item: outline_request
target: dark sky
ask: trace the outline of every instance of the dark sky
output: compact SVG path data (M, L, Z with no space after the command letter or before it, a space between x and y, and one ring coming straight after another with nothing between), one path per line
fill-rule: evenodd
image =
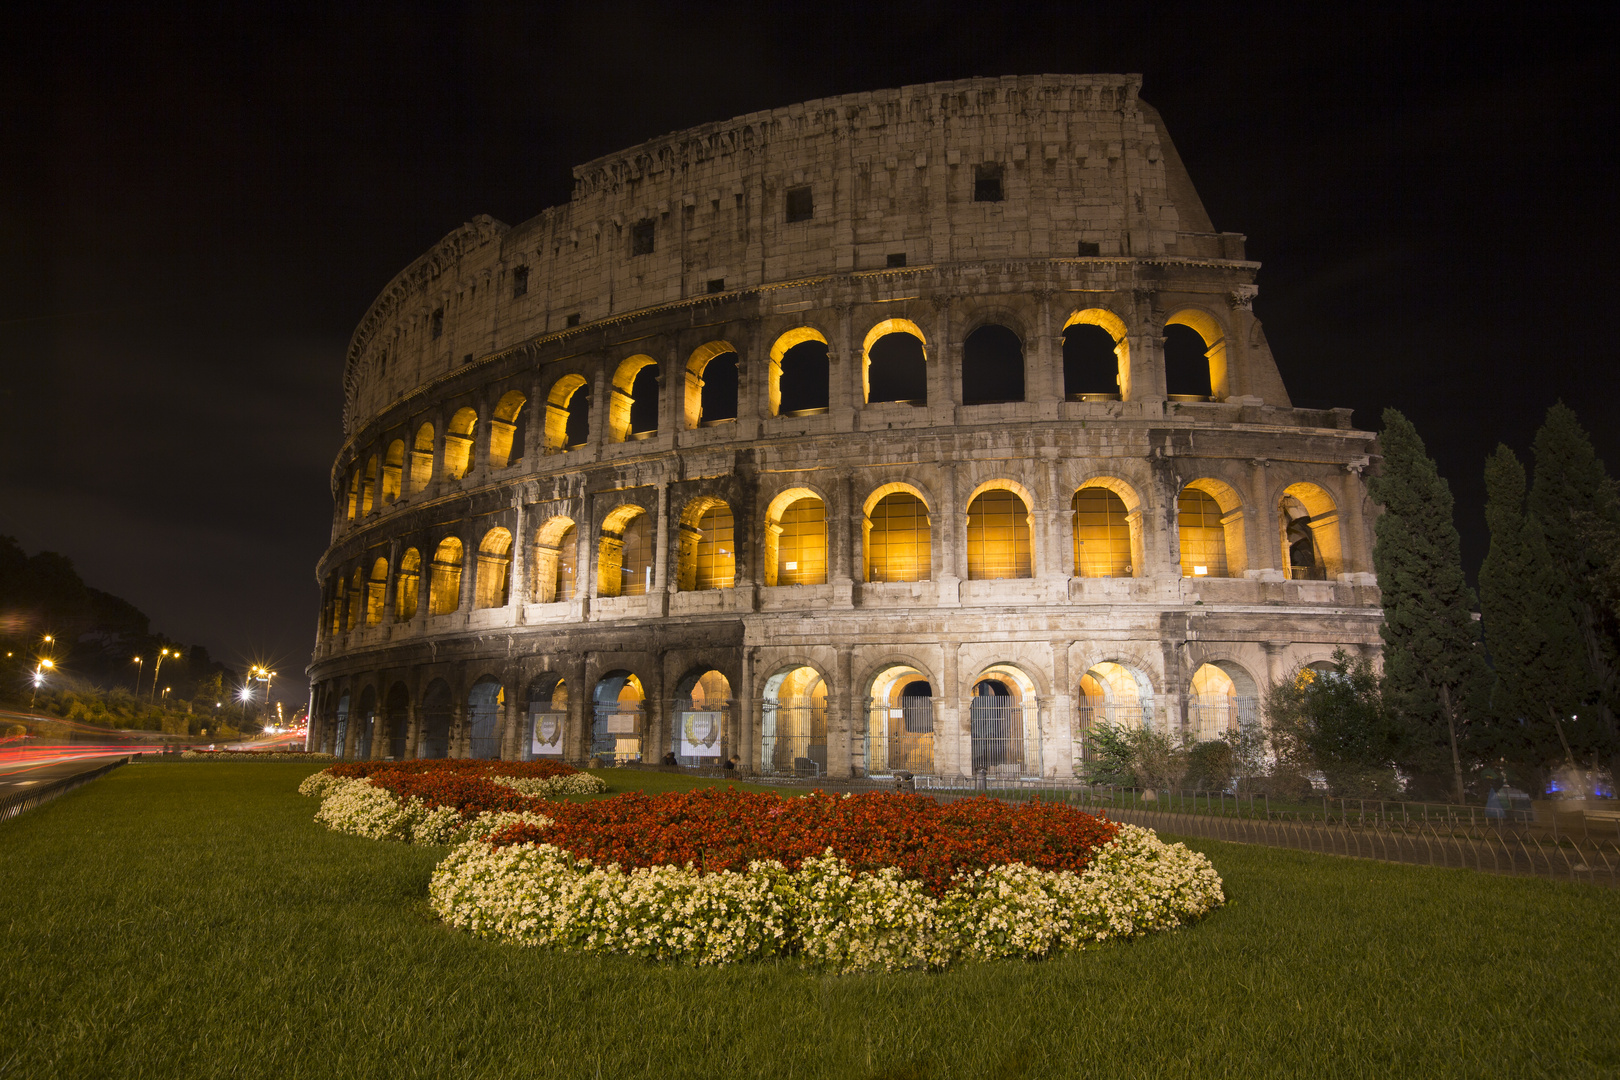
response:
M1579 411L1607 462L1620 464L1616 330L1616 45L1599 8L1422 7L1179 5L968 5L443 5L40 6L11 20L0 62L0 533L72 556L89 583L137 602L164 631L237 663L266 656L290 674L307 662L318 604L312 569L330 530L328 468L339 445L343 351L354 325L389 278L453 227L483 211L514 225L569 197L572 165L676 129L822 96L940 79L1048 72L1142 72L1218 229L1246 232L1262 270L1257 308L1296 404L1353 407L1363 428L1394 404L1416 422L1456 492L1470 573L1484 553L1481 468L1498 440L1524 450L1547 405L1560 396Z

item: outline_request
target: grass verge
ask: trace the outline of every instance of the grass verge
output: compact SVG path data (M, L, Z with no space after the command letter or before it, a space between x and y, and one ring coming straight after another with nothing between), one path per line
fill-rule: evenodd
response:
M864 1077L1239 1076L1594 1076L1620 1073L1613 1027L1620 893L1588 886L1393 865L1197 840L1225 877L1230 904L1197 927L1039 962L967 965L945 973L828 977L791 963L703 970L658 967L622 958L515 949L445 930L425 905L426 880L443 851L330 834L310 820L316 805L293 792L307 764L211 763L130 766L0 827L0 1077ZM613 784L693 786L682 778L607 770Z

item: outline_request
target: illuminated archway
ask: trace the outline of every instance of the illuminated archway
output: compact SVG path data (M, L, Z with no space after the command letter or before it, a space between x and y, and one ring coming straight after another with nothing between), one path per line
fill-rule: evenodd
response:
M608 441L619 443L634 438L644 438L656 434L658 426L659 400L657 360L644 354L637 354L622 360L614 374L608 412Z
M420 733L417 757L422 758L448 758L450 751L450 741L454 699L449 685L442 679L434 679L425 690L421 705Z
M1208 478L1200 478L1190 482L1177 496L1178 543L1182 577L1240 577L1246 568L1242 503L1237 493L1230 485Z
M413 547L407 549L402 553L396 586L395 607L395 617L397 622L405 622L415 617L418 611L421 568L421 556L417 549Z
M821 332L811 327L799 327L788 331L777 338L770 349L767 382L770 416L825 412L829 404L828 378L829 374L828 341Z
M919 327L909 320L896 318L879 322L867 334L862 347L863 400L868 403L903 402L919 405L927 405L927 339Z
M1324 489L1314 483L1298 482L1285 488L1278 505L1278 527L1283 569L1290 580L1332 580L1345 571L1338 511L1334 500Z
M365 621L367 627L375 627L382 623L385 612L385 594L388 570L387 558L379 557L374 561L366 587L366 612Z
M966 523L968 580L1033 578L1034 557L1031 514L1032 499L1028 490L1010 480L997 480L981 485L969 500Z
M555 380L547 394L545 421L545 446L549 453L561 452L585 443L589 436L589 395L585 378L578 374L569 374Z
M500 757L500 729L505 700L504 689L495 677L486 675L478 680L469 691L466 704L468 732L467 756L472 759L493 760Z
M1039 737L1037 691L1034 681L1022 670L1010 664L995 664L984 669L970 681L971 695L968 705L972 770L994 773L1041 773L1042 750Z
M766 586L826 584L828 578L828 550L825 503L819 495L807 488L793 488L778 494L767 507L765 527L763 566Z
M684 416L687 429L736 420L738 401L738 357L735 349L729 342L718 340L698 347L688 359L685 371Z
M713 668L690 673L677 682L672 713L669 746L676 764L684 766L715 765L729 756L734 706L730 683L723 673Z
M894 664L881 669L872 679L868 694L867 750L866 771L868 775L892 772L933 773L935 766L935 708L937 699L928 675L912 664Z
M521 391L511 390L502 396L496 404L491 421L489 464L492 469L503 469L521 460L525 452L526 427L525 423L527 398Z
M869 495L863 508L863 540L864 580L871 582L911 582L931 580L931 523L926 499L918 489L908 484L896 482L881 486Z
M471 465L478 414L472 408L464 407L452 415L445 438L444 459L444 473L447 478L454 480L464 478Z
M624 670L615 670L604 674L597 683L592 695L592 737L590 755L619 762L640 760L641 755L645 694L641 682L636 675Z
M376 485L376 478L379 468L379 463L376 455L372 455L366 462L362 475L362 483L359 514L363 517L371 512L375 503Z
M463 544L459 538L452 536L444 539L437 548L431 568L429 592L429 613L435 616L446 615L456 612L460 606L460 592L463 567Z
M763 773L820 776L827 770L827 683L821 672L806 664L780 670L765 680L762 698L760 767Z
M1167 370L1165 387L1172 400L1183 398L1200 401L1207 396L1210 400L1223 401L1231 395L1227 359L1226 335L1222 325L1210 312L1197 308L1186 308L1171 315L1164 323L1167 335L1170 327L1183 326L1197 334L1204 347L1204 359L1207 364L1208 388L1206 395L1202 385L1187 387L1178 393Z
M512 534L504 527L496 527L487 531L479 547L474 607L481 609L504 607L510 598Z
M404 454L404 440L394 439L388 443L383 460L383 474L381 488L381 502L388 505L401 497Z
M1065 391L1066 400L1098 400L1129 399L1131 394L1129 343L1126 324L1118 315L1101 307L1072 311L1062 327Z
M537 532L535 551L535 602L542 603L566 601L574 599L577 589L577 527L572 519L559 515L548 520Z
M1024 343L1020 336L1009 327L995 323L985 323L969 333L963 342L961 375L963 404L968 405L1025 401Z
M677 587L681 591L699 591L734 587L736 573L735 523L729 504L713 496L700 496L687 503L679 521Z
M1194 671L1188 689L1186 712L1188 735L1196 741L1206 741L1219 738L1226 732L1235 731L1254 722L1258 714L1258 688L1252 676L1240 665L1228 660L1213 660L1202 664Z
M418 494L426 489L433 477L433 465L435 430L432 423L424 423L418 428L414 439L411 460L411 494Z
M640 505L625 504L612 511L603 522L599 541L597 577L599 596L607 597L645 595L652 587L654 538L650 516Z

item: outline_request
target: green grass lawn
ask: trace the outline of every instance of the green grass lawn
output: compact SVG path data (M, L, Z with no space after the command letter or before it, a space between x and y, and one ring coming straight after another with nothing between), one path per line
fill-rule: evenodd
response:
M1620 892L1530 879L1510 879L1193 840L1225 877L1230 904L1197 927L1039 962L969 965L943 973L828 977L793 964L703 970L659 967L628 959L515 949L444 929L426 907L426 882L442 851L331 834L310 820L316 805L293 792L308 764L206 763L132 765L0 827L0 1077L162 1077L1031 1077L1620 1076L1617 986ZM610 770L614 782L675 787L679 778Z

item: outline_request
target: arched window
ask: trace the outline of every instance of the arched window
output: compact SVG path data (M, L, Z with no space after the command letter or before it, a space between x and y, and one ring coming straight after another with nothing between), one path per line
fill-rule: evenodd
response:
M1225 526L1221 507L1215 498L1205 491L1189 486L1180 493L1177 503L1180 558L1182 577L1229 577Z
M616 762L640 760L641 752L641 738L643 729L645 693L639 679L627 670L605 672L592 693L592 722L590 756L609 758Z
M933 688L925 675L910 665L897 665L883 669L873 678L869 693L865 767L868 775L902 771L929 773L934 771L934 743Z
M377 455L372 455L367 461L362 476L362 486L359 512L361 516L369 514L375 505L376 479L379 467Z
M429 606L430 614L437 616L456 612L460 606L460 593L463 564L463 546L461 540L452 536L444 539L437 548L431 568Z
M688 360L686 371L685 404L685 419L687 428L713 425L736 420L738 400L738 357L733 347L726 341L717 341L700 346Z
M809 327L798 327L780 336L771 348L768 378L770 415L801 415L825 413L829 406L829 358L827 341L819 331Z
M346 598L346 580L340 573L332 577L329 587L328 602L328 630L331 635L342 633Z
M486 532L479 549L474 607L481 609L504 607L510 599L510 582L512 534L504 528L496 527Z
M1080 577L1128 577L1133 575L1131 531L1127 508L1119 495L1105 487L1085 487L1076 492L1072 500L1074 549L1074 575Z
M565 517L556 517L547 522L539 531L536 543L535 574L535 599L539 604L572 600L576 596L577 530L573 521Z
M487 676L476 682L469 692L467 703L468 743L468 758L481 760L493 760L500 756L500 724L504 703L504 688L492 677Z
M401 557L396 591L395 608L396 621L405 622L414 618L418 612L421 564L421 556L417 549L413 547L405 550Z
M374 561L367 586L366 609L366 626L375 627L382 623L386 607L385 596L388 568L387 559L379 557Z
M608 419L610 441L619 442L651 436L657 432L659 409L659 384L657 362L651 357L639 353L622 361L615 372Z
M1345 570L1336 504L1326 491L1314 484L1302 482L1288 486L1279 502L1278 512L1282 562L1287 577L1291 580L1332 580Z
M421 732L417 757L422 758L445 758L449 756L450 742L450 728L453 710L453 696L447 683L441 679L434 679L425 691L422 703Z
M1064 325L1063 344L1065 394L1066 400L1116 400L1129 395L1129 348L1124 321L1106 309L1094 308L1072 313Z
M352 521L356 516L359 500L359 475L358 470L351 470L348 479L346 519Z
M1164 334L1166 393L1173 400L1223 400L1230 395L1224 334L1220 323L1206 311L1186 308L1167 319Z
M866 556L866 581L926 581L930 579L934 556L933 538L928 519L928 505L913 492L902 489L889 492L870 504L866 512L865 541L861 546Z
M603 523L598 554L598 595L606 597L644 595L651 589L653 570L653 525L648 514L640 506L626 505L615 509Z
M362 625L363 609L366 593L364 581L364 571L358 566L354 571L350 582L348 596L349 603L345 629L351 631Z
M402 439L394 439L388 445L384 457L381 499L384 504L392 503L401 497L404 454L404 443Z
M589 407L590 395L585 378L578 374L568 374L558 379L547 392L545 416L545 446L548 453L561 452L584 444L589 439Z
M491 468L502 469L523 459L526 434L526 396L519 391L513 389L502 396L495 407L491 423L489 462Z
M807 489L794 489L775 497L767 511L765 545L766 586L825 584L827 580L828 556L825 503Z
M415 494L423 492L432 480L435 430L431 423L423 423L418 429L413 442L411 465L411 493Z
M920 329L909 320L891 319L880 323L868 333L863 349L863 377L865 385L865 399L867 403L904 402L918 406L927 405L927 369L926 340Z
M1029 507L1017 493L1008 489L994 488L983 491L968 506L967 533L968 576L970 580L1029 578L1033 576L1033 566Z
M477 413L472 408L462 408L454 414L449 424L444 446L444 471L447 478L457 480L465 476L471 464L477 420Z
M1236 727L1237 712L1236 707L1237 690L1232 679L1219 667L1206 663L1197 668L1191 680L1187 711L1188 727L1195 738L1201 741L1218 738L1222 732Z
M735 583L735 527L732 512L725 502L711 498L699 498L687 507L680 524L679 548L678 587L681 591L698 591L733 587Z
M1003 325L989 324L980 327L968 335L963 345L962 380L963 403L968 405L1020 401L1025 400L1025 383L1023 345L1016 333Z

